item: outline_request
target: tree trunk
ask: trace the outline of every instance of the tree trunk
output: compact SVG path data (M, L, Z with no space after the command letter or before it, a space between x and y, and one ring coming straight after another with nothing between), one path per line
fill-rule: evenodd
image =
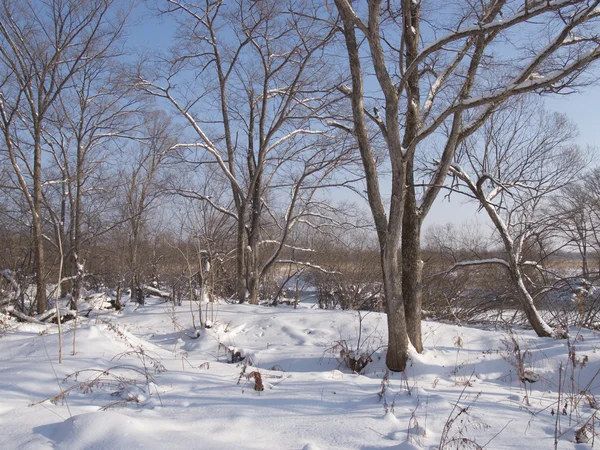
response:
M399 372L404 371L408 357L408 346L409 342L406 330L406 321L404 305L403 303L397 256L397 248L392 245L389 252L387 248L381 249L381 259L386 306L388 329L388 347L386 357L386 365L389 370Z
M246 234L244 220L243 221L244 213L242 207L238 212L237 242L236 257L236 290L237 298L239 303L244 303L246 299L246 284L245 282L246 278L245 274L246 264Z
M259 265L259 240L258 231L254 231L254 226L249 238L248 249L247 285L248 291L248 302L251 304L258 304L260 289L260 278L261 271Z
M74 226L72 252L72 264L71 273L75 278L72 287L72 297L73 309L77 310L77 305L80 297L83 284L83 279L84 273L83 268L83 264L80 260L81 256L81 242L82 238L81 227L81 219L83 211L84 155L84 150L82 145L78 145L76 175L76 190L75 197Z
M552 337L553 333L552 328L543 320L534 304L534 302L524 283L520 270L512 260L511 262L511 277L516 288L518 296L527 318L536 333L538 337Z
M130 244L130 270L132 271L130 281L130 285L131 293L130 298L134 298L136 294L137 289L139 286L139 282L137 262L137 254L138 248L137 235L135 231L134 231L131 243Z
M36 294L35 301L37 305L37 312L41 314L46 311L47 306L46 303L45 278L45 273L44 250L42 238L41 223L39 216L37 217L35 213L33 221L33 243L35 259L36 281ZM35 209L39 212L39 207Z
M65 258L64 269L63 268L65 275L76 275L76 270L73 261L73 254L72 249L68 250ZM70 294L72 290L73 283L71 277L64 277L60 285L60 297L63 298Z
M250 274L248 289L249 294L248 297L248 304L258 304L260 291L260 280L256 273L256 272Z
M403 217L402 240L401 248L402 256L402 291L408 336L416 351L421 353L423 349L421 330L422 296L422 275L423 263L421 259L420 237L421 221L419 217L413 187L407 189L406 203Z
M589 265L588 263L587 250L584 242L583 248L582 248L580 252L582 257L582 270L583 278L589 281L590 277Z
M404 307L406 318L406 332L410 341L419 353L423 351L421 332L422 286L422 266L420 244L421 219L420 212L416 199L414 183L414 149L409 155L406 162L406 181L402 185L405 189L405 199L403 209L401 236L402 266L402 291ZM419 53L420 19L420 2L404 0L402 4L403 24L404 32L402 37L406 39L405 50L406 64L412 67ZM413 71L411 75L407 77L407 100L411 105L407 108L406 125L402 144L402 148L410 148L413 144L420 126L420 88L418 71Z
M76 253L74 253L73 258L74 274L75 278L72 282L72 307L76 312L78 307L78 302L81 296L81 291L83 286L84 270L83 263L79 261L79 255Z
M260 267L260 233L262 205L261 193L262 177L262 167L254 169L256 170L251 202L251 211L250 230L248 238L249 255L248 260L248 278L247 282L249 294L249 298L248 302L251 304L258 304L260 289L261 275L262 271Z
M42 193L41 172L42 168L41 163L41 151L40 132L38 131L35 136L34 155L34 189L33 202L34 206L33 217L33 242L32 242L35 258L36 282L36 296L37 312L42 313L46 311L47 306L46 298L44 250L41 213Z

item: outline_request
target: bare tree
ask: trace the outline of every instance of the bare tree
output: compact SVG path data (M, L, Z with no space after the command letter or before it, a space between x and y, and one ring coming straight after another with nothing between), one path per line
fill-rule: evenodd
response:
M581 257L582 275L588 281L592 274L590 259L593 255L600 256L600 171L596 168L584 174L582 179L565 187L553 197L546 213L555 218L552 222L557 234L557 239L565 241L565 245L571 248L575 248Z
M313 119L326 111L336 84L324 54L326 43L333 37L334 27L319 18L323 5L307 1L279 2L275 1L193 2L169 0L165 12L178 14L179 26L178 44L173 50L174 57L160 63L153 77L140 74L138 86L155 96L165 98L189 125L196 142L179 143L177 147L185 150L185 159L196 166L210 164L227 180L230 194L226 204L217 204L197 191L194 195L237 222L236 269L238 301L258 302L261 277L276 263L293 228L304 215L316 214L315 193L339 167L343 158L352 157L349 147L324 131ZM207 113L205 107L216 104L218 114ZM271 246L264 245L265 241L277 241ZM279 204L277 209L272 202L275 198ZM266 233L267 226L275 234Z
M109 160L115 155L119 141L133 138L136 126L137 104L121 77L119 69L113 60L117 54L113 53L90 61L78 71L67 88L61 92L48 118L48 123L43 136L54 160L56 169L56 184L50 184L58 190L54 206L49 194L45 194L47 207L54 210L58 219L58 227L65 250L65 271L66 277L61 286L62 296L72 292L72 303L75 310L81 291L84 272L84 262L82 252L85 244L103 230L94 230L91 226L83 227L94 213L98 202L91 201L93 196L102 196L112 188L107 185L116 184L116 180L107 180Z
M140 139L133 142L131 146L137 146L137 151L132 148L124 156L128 162L125 168L120 171L123 187L122 218L127 221L128 239L128 247L129 282L132 297L140 287L140 263L138 254L143 234L148 223L148 217L152 209L162 195L167 174L164 169L176 140L176 127L171 118L163 111L156 111L145 114L145 124L140 131Z
M539 1L431 2L404 0L400 2L368 1L364 6L345 0L334 0L343 24L343 32L352 82L351 88L343 88L352 101L353 126L344 125L354 133L361 151L367 182L368 198L378 235L388 316L389 344L386 363L391 370L403 370L407 361L409 339L418 352L422 350L420 323L421 311L421 286L420 227L443 185L458 144L479 128L496 108L512 96L532 91L563 91L575 83L583 70L600 56L596 26L599 2L579 1ZM391 196L386 209L367 125L368 121L374 122L384 137L391 168ZM370 104L366 103L364 83L368 73L374 73L374 83L382 94ZM436 159L436 168L431 176L423 180L418 178L418 161ZM433 158L423 150L433 148L439 151ZM402 260L398 261L398 249L402 242Z
M115 2L105 0L63 1L53 0L46 2L5 0L0 5L0 104L1 128L6 148L20 188L27 201L31 213L32 247L35 257L36 284L37 288L36 300L38 313L46 310L45 280L46 276L43 236L43 219L42 202L44 182L42 177L43 147L43 135L49 112L63 89L69 84L73 77L89 60L102 57L122 31L124 16L117 12Z
M590 280L590 270L589 257L594 245L593 231L594 227L594 212L595 206L586 190L583 182L578 182L567 186L553 197L546 213L551 214L554 219L553 224L559 239L566 239L565 246L576 249L581 258L581 274L586 280Z
M529 322L539 336L553 336L553 330L544 320L536 309L533 297L527 285L529 281L525 269L532 266L539 267L538 262L528 258L528 246L546 225L540 214L543 203L551 194L574 180L583 167L583 160L571 141L575 134L574 128L564 117L557 114L547 114L537 105L528 105L523 102L518 102L492 115L481 131L464 142L457 159L465 165L457 163L451 165L450 170L464 186L469 195L476 199L487 213L503 243L505 258L497 258L488 261L503 266L507 269L522 307Z

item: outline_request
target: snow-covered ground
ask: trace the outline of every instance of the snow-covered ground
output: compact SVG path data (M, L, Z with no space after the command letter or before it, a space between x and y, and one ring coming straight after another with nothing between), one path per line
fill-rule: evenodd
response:
M195 335L188 303L176 308L152 298L138 308L130 303L122 313L100 310L81 320L77 332L77 354L72 356L72 321L65 324L63 365L58 365L58 336L54 325L13 324L0 336L0 448L5 449L226 449L418 449L423 448L552 449L556 435L559 449L591 449L591 444L576 444L575 432L585 424L594 425L595 395L600 396L600 334L586 330L571 330L570 340L539 339L527 331L486 330L424 321L423 326L425 352L413 355L405 373L385 373L386 320L382 314L349 312L317 310L305 302L296 310L288 306L214 305L213 327ZM360 335L361 349L373 358L361 375L352 373L339 361L340 349L355 350ZM518 379L519 354L524 361L521 372L535 381L524 390ZM264 391L255 391L256 371L261 375ZM243 362L228 361L246 356Z

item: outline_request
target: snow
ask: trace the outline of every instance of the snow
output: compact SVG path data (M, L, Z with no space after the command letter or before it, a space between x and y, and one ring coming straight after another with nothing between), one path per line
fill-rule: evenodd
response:
M360 328L356 311L320 310L301 303L299 308L216 304L210 330L205 328L195 340L188 304L178 307L151 296L143 307L129 303L122 313L97 309L87 318L81 316L77 337L78 354L71 356L72 322L65 323L65 353L63 365L57 364L58 340L55 326L15 322L0 335L0 449L106 449L155 448L360 450L391 449L436 449L445 438L446 448L453 448L460 436L491 449L526 449L553 448L556 418L559 449L589 449L591 444L575 444L576 431L594 414L593 395L600 395L600 377L595 377L600 367L600 333L587 330L571 330L570 341L538 338L531 332L473 328L428 321L423 322L424 353L413 353L405 374L385 372L386 319L382 313L362 313L362 346L356 348ZM361 374L351 373L339 360L341 343L356 354L368 352L373 360ZM523 357L527 377L535 381L524 388L518 380L517 355ZM229 362L231 349L252 360L254 366ZM254 371L260 372L265 391L254 391ZM559 370L562 364L562 403L557 406ZM575 368L568 350L575 348ZM562 415L563 402L568 402L567 415ZM459 417L448 427L449 418ZM517 341L519 353L511 346ZM590 396L579 394L583 388Z

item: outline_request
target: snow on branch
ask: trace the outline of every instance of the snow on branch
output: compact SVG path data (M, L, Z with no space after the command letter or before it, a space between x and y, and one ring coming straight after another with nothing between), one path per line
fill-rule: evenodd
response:
M197 200L204 201L208 203L212 208L220 212L237 220L239 215L222 206L215 203L210 196L206 196L195 191L180 189L176 189L175 192L182 197Z
M466 267L475 266L479 265L498 264L510 269L509 263L505 260L498 258L487 258L489 259L475 260L463 261L455 263L449 268L447 270L430 275L428 278L432 278L443 275L447 274L459 268Z
M11 288L14 294L14 298L17 298L20 294L20 290L18 282L15 280L13 271L9 269L5 269L0 272L0 273L5 280L7 281Z
M351 127L345 125L336 121L328 121L327 120L326 125L337 128L341 129L352 135L356 134L355 133L354 129Z
M277 261L273 261L277 264L292 264L299 265L315 269L327 274L341 274L341 272L337 271L331 271L324 268L320 266L307 262L298 261L292 260L275 260Z
M227 166L217 148L192 115L189 110L183 107L171 94L169 87L165 88L159 86L144 79L140 79L137 84L142 89L155 96L167 99L185 118L203 142L203 148L213 156L224 174L234 187L238 193L243 193L242 187Z
M418 70L419 65L430 55L442 49L449 44L483 33L490 33L502 31L521 23L548 12L557 11L573 4L572 0L557 0L553 1L525 2L525 7L509 17L502 17L485 24L478 23L464 28L455 30L424 47L404 74L404 78L408 77L413 70ZM578 22L585 18L586 19L595 17L599 13L586 9L580 16L572 18L574 22Z
M272 144L267 148L267 153L288 140L299 134L306 135L324 135L326 134L322 131L315 130L297 129L286 135L281 138Z
M307 252L316 252L316 250L309 248L305 248L294 246L295 245L284 244L284 247L294 250L298 251ZM281 241L275 240L263 240L259 242L259 245L274 244L279 245Z

